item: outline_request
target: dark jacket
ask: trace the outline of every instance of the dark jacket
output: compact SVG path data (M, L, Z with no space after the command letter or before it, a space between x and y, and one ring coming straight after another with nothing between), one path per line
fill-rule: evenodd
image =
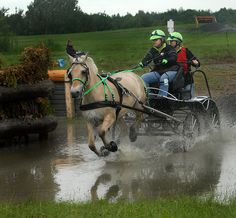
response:
M167 44L166 43L162 49L160 49L153 47L151 48L143 59L142 62L143 66L146 66L152 62L154 63L154 67L153 67L152 71L156 71L162 74L168 71L173 70L178 70L178 66L176 62L177 60L177 54L174 48L171 46ZM162 63L163 58L164 60L165 58L168 62L165 64Z

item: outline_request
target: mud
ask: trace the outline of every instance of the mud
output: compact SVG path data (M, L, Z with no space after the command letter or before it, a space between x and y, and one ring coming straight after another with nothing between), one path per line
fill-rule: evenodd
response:
M236 28L232 25L228 24L216 23L208 23L210 24L205 24L200 26L199 30L205 32L236 32Z
M224 122L230 126L232 126L236 125L236 93L232 93L224 96L219 97L217 100L217 105L219 109L222 121L223 119L224 121Z

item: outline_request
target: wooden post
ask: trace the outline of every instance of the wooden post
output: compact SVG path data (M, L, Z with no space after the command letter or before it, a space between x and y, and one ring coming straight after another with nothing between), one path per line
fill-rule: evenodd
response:
M70 83L70 79L68 77L66 72L64 76L65 88L65 96L66 108L67 118L71 118L70 119L74 117L74 105L70 91L71 87Z
M197 16L195 16L196 28L200 27L199 26L199 24Z
M74 134L73 130L74 130L72 123L71 122L67 124L67 145L69 146L73 144ZM73 155L72 150L70 154L72 156Z
M174 21L171 19L167 21L167 27L169 34L173 33L174 31Z

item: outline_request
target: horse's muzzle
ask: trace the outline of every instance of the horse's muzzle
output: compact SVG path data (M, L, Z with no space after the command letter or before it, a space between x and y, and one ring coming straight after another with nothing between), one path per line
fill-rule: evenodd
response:
M73 98L77 98L82 96L82 87L75 87L77 88L71 87L71 95Z

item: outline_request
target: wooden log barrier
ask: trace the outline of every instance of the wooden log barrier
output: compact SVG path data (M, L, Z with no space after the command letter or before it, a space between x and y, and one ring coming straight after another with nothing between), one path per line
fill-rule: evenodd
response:
M0 122L0 138L3 139L8 139L17 136L32 134L36 133L39 134L39 138L40 136L49 134L47 133L56 129L57 123L56 118L52 116L44 116L46 117L35 119L8 119Z
M49 94L53 92L54 87L54 83L49 80L44 80L34 84L18 84L16 88L0 86L0 145L6 144L6 141L12 141L17 137L23 137L28 139L29 134L38 134L40 139L47 138L48 132L54 131L57 125L56 117L47 115L50 111L46 111L47 106L49 106L48 102L48 98ZM40 108L45 106L45 109Z
M71 119L72 118L75 116L75 109L74 102L71 95L70 91L71 87L70 80L67 75L66 72L66 70L49 70L48 73L50 80L51 80L55 82L62 82L64 83L65 95L65 102L66 114L67 118Z
M52 81L48 80L44 80L40 82L39 83L30 85L28 84L18 84L16 88L0 86L0 103L7 102L18 101L36 98L39 97L46 97L52 92L54 88L54 84Z

